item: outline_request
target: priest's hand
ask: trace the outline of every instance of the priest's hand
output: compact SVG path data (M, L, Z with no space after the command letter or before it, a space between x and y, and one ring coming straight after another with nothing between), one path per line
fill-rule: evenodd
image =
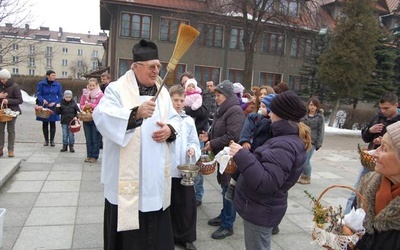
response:
M144 119L148 118L152 116L155 110L156 104L154 100L154 98L153 98L148 101L142 103L139 107L137 111L136 118L137 119Z
M158 124L161 128L161 129L154 132L153 133L152 137L154 141L159 142L164 142L170 137L172 132L169 126L165 123L161 122L157 122L157 126Z

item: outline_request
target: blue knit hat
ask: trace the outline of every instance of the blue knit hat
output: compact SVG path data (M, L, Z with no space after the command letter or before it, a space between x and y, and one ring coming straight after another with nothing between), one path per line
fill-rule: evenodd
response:
M277 94L273 93L271 94L269 94L264 97L261 102L266 106L268 110L270 110L269 108L271 101L275 98Z

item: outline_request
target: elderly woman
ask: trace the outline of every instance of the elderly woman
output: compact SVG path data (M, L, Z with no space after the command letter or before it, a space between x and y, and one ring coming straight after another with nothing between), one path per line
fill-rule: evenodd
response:
M234 88L232 83L228 80L224 80L214 88L215 93L215 97L218 107L213 120L209 134L203 131L199 136L201 141L205 142L205 146L203 150L211 151L216 155L228 145L231 140L238 141L245 117L240 105L237 97L234 93ZM216 226L220 227L212 234L212 239L222 239L233 234L233 226L236 216L236 212L232 203L225 198L225 194L227 190L231 176L230 174L220 174L218 171L217 176L218 181L222 188L223 208L218 216L208 221L209 226Z
M366 214L364 225L366 232L356 245L356 249L362 250L395 249L400 249L400 157L400 122L397 122L387 127L387 131L381 140L381 145L374 154L376 161L375 172L371 172L365 175L361 181L359 187L360 193L365 197L367 205ZM359 197L356 204L361 204Z
M274 97L269 106L271 122L270 128L273 136L262 145L257 148L253 153L248 149L238 144L234 143L230 144L230 154L233 158L240 173L236 186L236 193L234 197L234 207L238 213L243 218L244 224L244 231L245 245L248 250L258 249L269 250L271 243L271 237L273 228L279 224L286 212L287 208L288 190L295 184L303 169L303 165L306 159L306 152L311 146L311 135L309 127L299 120L306 114L306 107L300 98L293 91L287 91Z
M2 69L0 72L0 103L4 106L6 106L12 110L21 112L19 105L23 103L22 95L19 86L11 78L11 73L6 69ZM8 157L14 157L14 151L15 135L16 137L15 131L15 127L17 116L10 121L6 122L0 122L0 156L3 156L3 150L5 143L5 128L7 124L8 142Z

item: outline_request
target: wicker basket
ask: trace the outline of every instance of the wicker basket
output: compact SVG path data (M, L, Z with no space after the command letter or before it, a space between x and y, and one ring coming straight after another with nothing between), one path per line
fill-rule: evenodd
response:
M214 172L216 168L216 160L211 160L210 162L210 157L207 155L202 155L198 161L197 160L196 165L200 167L199 173L200 173L203 175L208 175L214 173Z
M224 173L228 174L232 174L235 173L237 168L235 163L232 157L231 157L228 163L226 168L225 169Z
M86 113L80 112L78 115L79 120L83 121L84 122L89 122L93 121L92 113Z
M362 166L372 171L375 169L376 161L374 157L370 154L368 153L368 149L364 147L362 149L359 143L358 145L358 152L360 155L360 159Z
M15 116L13 116L7 113L8 107L6 103L5 108L2 101L0 108L0 122L7 122L12 120Z
M339 235L332 232L329 232L322 228L317 225L314 218L312 222L312 227L311 232L312 240L319 245L327 249L336 250L342 250L353 249L356 243L362 236L365 232L365 230L354 233L350 235ZM323 195L329 190L335 188L341 188L348 189L356 193L360 199L363 205L363 209L366 211L367 207L365 199L358 191L353 188L349 186L343 185L332 185L324 190L316 200L315 205L319 203Z
M44 119L48 119L53 113L53 111L51 109L45 108L42 106L36 106L35 109L35 114L36 116Z
M75 133L79 132L81 128L81 124L79 120L77 119L73 119L69 122L69 126L68 126L70 131L73 133Z

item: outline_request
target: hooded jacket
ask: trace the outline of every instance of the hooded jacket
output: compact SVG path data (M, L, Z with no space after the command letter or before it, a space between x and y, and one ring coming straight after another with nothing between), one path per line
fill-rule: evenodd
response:
M303 165L306 159L306 151L304 143L299 136L298 123L285 120L270 123L273 137L269 139L252 153L247 149L243 148L239 150L233 158L240 173L235 189L234 206L239 215L245 220L257 225L271 227L278 225L281 221L287 210L287 205L288 191L297 181L303 170Z
M396 123L394 122L400 121L400 114L391 119L386 118L381 112L378 112L372 119L368 125L366 126L368 127L363 128L361 132L362 138L364 142L369 143L368 148L369 150L378 148L380 146L378 145L373 143L374 139L378 137L383 136L386 132L386 127L391 124ZM381 123L385 125L382 130L381 133L371 133L369 132L369 128L376 124L378 124Z

